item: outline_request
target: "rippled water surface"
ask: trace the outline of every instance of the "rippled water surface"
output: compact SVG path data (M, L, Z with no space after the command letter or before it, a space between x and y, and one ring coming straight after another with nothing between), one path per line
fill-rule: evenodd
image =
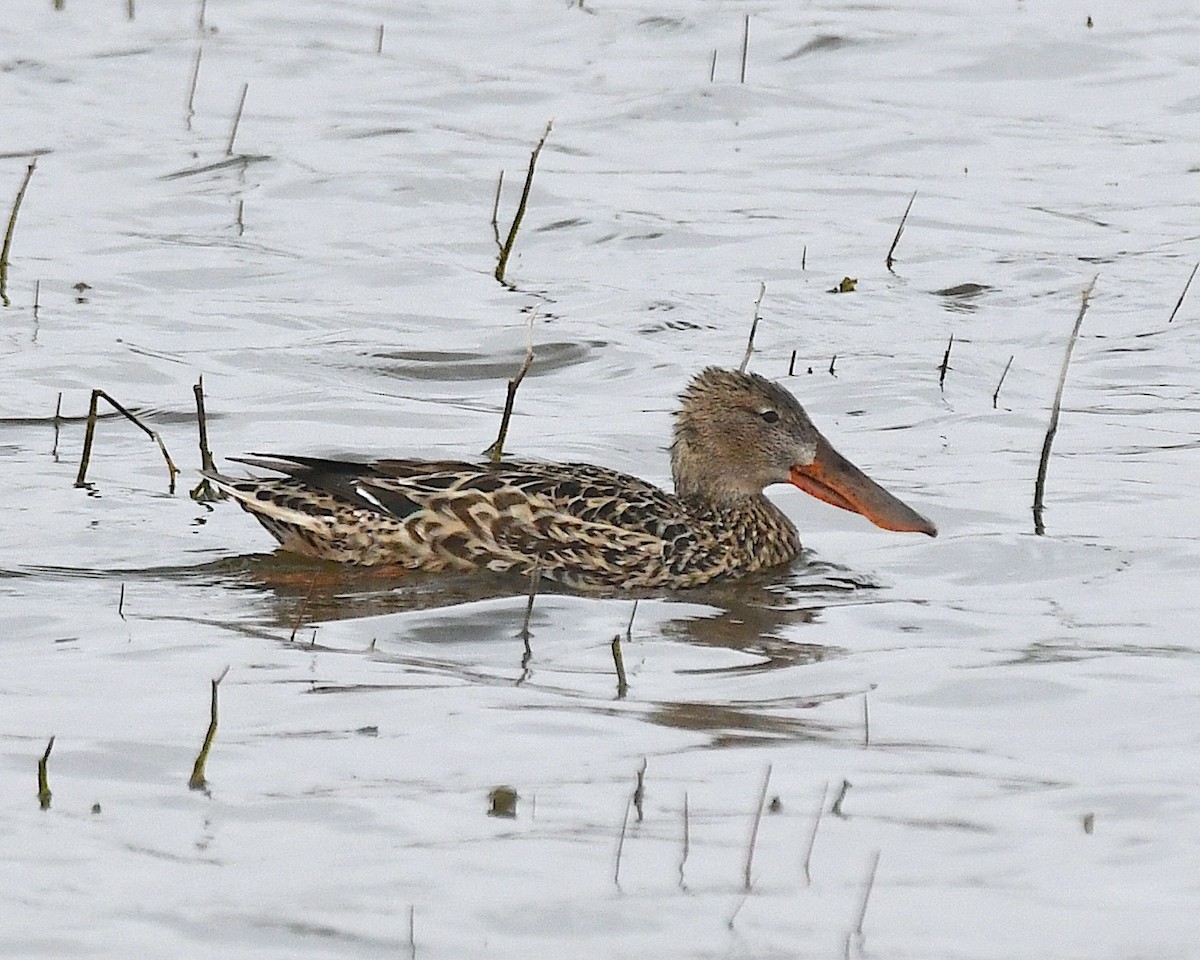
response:
M0 331L0 887L0 943L6 956L693 957L1123 958L1200 956L1200 763L1196 475L1200 428L1200 288L1169 318L1200 252L1200 17L1191 4L964 3L412 3L255 0L86 4L10 3L0 41L0 215L38 157L15 228ZM464 456L490 444L533 317L534 366L518 393L509 452L599 462L665 483L672 398L700 366L739 364L762 282L766 287L751 368L786 383L843 453L940 524L939 540L891 535L789 490L772 491L806 538L802 561L765 579L684 595L632 599L537 596L527 645L519 638L527 601L510 583L322 572L273 553L269 536L234 507L191 500L199 463L192 385L203 375L211 442L218 459L260 449L309 454ZM1034 536L1031 508L1037 461L1080 291L1099 275L1069 371L1047 482L1046 535ZM100 387L147 420L184 471L174 495L155 445L119 416L101 419L84 489L75 486L91 389ZM532 148L552 119L507 277L497 284L492 212L501 169L500 229L511 221ZM210 684L227 666L205 792L186 785L209 719ZM52 735L49 810L38 809L37 762ZM620 635L629 690L619 697L610 645ZM890 272L883 261L912 193L917 193ZM246 105L231 148L231 123L245 83Z

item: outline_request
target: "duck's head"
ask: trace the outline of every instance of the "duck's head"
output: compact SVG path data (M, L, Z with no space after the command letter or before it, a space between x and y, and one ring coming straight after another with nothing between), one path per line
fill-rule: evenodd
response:
M935 525L878 485L838 453L813 425L799 403L788 391L761 376L710 367L694 378L681 396L681 408L677 411L672 449L672 468L677 495L728 505L759 495L770 484L788 482L829 504L861 514L883 529L938 535Z

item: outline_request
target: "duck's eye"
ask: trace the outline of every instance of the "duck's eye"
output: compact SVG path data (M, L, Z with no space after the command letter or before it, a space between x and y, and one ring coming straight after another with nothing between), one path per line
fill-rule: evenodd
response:
M773 409L767 409L760 412L759 414L763 421L769 424L773 424L779 421L780 417L779 413Z

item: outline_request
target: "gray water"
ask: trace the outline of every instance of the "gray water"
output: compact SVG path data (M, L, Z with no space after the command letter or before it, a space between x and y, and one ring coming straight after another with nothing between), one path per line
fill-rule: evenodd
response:
M86 4L12 4L0 40L0 196L6 213L32 155L39 157L16 227L0 335L0 890L0 943L6 956L182 956L1123 958L1200 956L1197 583L1200 288L1167 320L1199 255L1200 17L1190 4L962 3L391 3L251 0L190 3ZM217 458L263 449L306 454L468 456L490 444L531 323L536 362L518 393L509 452L598 462L665 483L673 397L699 367L740 363L761 283L767 285L751 368L789 386L840 450L941 527L938 541L886 533L788 489L771 493L800 526L808 552L790 571L721 591L632 601L543 595L534 604L528 658L519 636L526 600L500 585L347 575L314 586L311 568L274 556L270 537L235 507L190 500L199 464L192 386L202 374ZM100 387L147 419L184 471L174 496L154 443L120 417L101 420L84 490L74 487L91 389ZM1098 278L1070 366L1047 482L1046 536L1033 534L1033 480L1067 339L1091 279ZM492 207L502 168L501 227L511 222L532 147L553 119L505 286L496 283ZM205 793L186 786L209 716L210 681L227 668ZM634 618L623 650L630 690L618 700L610 644ZM38 809L36 764L52 734L50 810ZM516 818L488 817L490 791L516 789ZM750 828L768 768L767 800L745 889ZM912 192L917 191L891 272L883 260ZM249 90L231 155L226 148L243 82ZM880 855L859 935L860 907L874 855ZM750 15L745 83L740 82L744 15ZM642 817L629 805L644 763Z

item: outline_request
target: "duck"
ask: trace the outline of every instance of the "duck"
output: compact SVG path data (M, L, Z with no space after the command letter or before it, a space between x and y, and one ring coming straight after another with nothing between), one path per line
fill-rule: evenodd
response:
M937 536L937 526L872 480L831 446L789 390L755 373L710 367L697 374L680 394L670 449L673 493L633 475L586 463L553 463L522 459L491 461L395 459L362 461L265 454L230 459L280 475L235 478L210 469L204 475L263 525L286 551L343 564L440 572L490 571L548 578L573 590L684 590L788 564L798 556L801 542L795 525L763 492L771 484L788 483L829 504L861 515L882 529Z

